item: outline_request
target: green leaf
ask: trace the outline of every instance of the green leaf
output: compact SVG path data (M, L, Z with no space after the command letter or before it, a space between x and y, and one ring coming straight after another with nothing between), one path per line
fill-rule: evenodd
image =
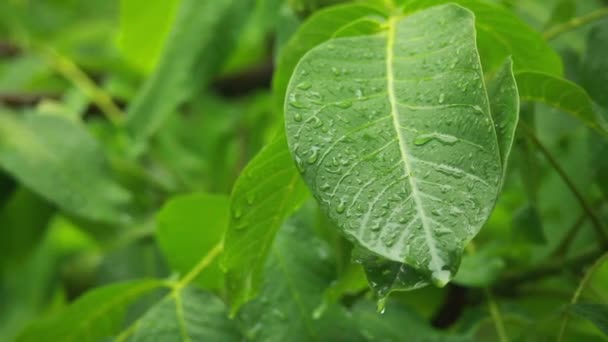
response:
M0 241L0 274L5 263L15 263L18 265L34 250L44 235L48 222L55 210L50 204L28 190L23 188L18 188L12 195L4 206L0 207L0 232L3 237Z
M130 194L115 181L104 157L103 151L94 138L80 125L61 117L48 115L26 115L19 117L0 110L0 167L10 174L26 187L68 212L87 219L112 223L123 222L128 219L123 209L129 202Z
M569 312L590 321L597 327L606 335L608 336L608 305L604 304L580 303L570 305Z
M80 342L95 341L111 336L122 326L124 316L128 306L143 295L161 287L162 282L154 280L140 280L131 282L119 283L97 288L85 294L62 312L45 320L33 323L23 332L18 341L22 342L31 341L76 341Z
M321 10L315 13L303 23L283 48L277 63L277 68L273 77L273 91L280 108L283 104L289 80L298 62L306 52L319 44L332 38L336 31L343 27L348 25L357 20L369 16L377 16L383 14L375 8L366 5L353 3L349 4L338 5Z
M519 100L518 91L513 72L513 62L509 57L488 85L488 93L493 121L495 126L503 168L503 178L506 172L508 160L514 139L519 117Z
M520 19L512 12L499 5L479 0L399 0L406 13L445 3L456 3L474 12L478 48L484 71L492 73L500 68L506 57L512 56L514 63L514 67L516 71L528 70L542 72L558 76L562 76L562 67L561 58L548 44L539 33Z
M608 21L605 20L597 25L589 34L587 38L586 50L584 54L584 58L582 62L581 75L581 83L589 94L591 98L606 109L608 109L608 98L606 95L606 87L608 84L608 52L605 47L608 42Z
M528 204L516 210L513 214L513 230L516 236L522 236L524 241L531 242L537 244L547 244L547 238L543 229L542 219L538 210L535 206Z
M162 208L157 217L156 239L171 268L185 275L190 270L216 245L221 241L228 225L229 215L229 200L227 196L206 194L194 194L174 197ZM223 289L223 276L218 263L214 262L201 272L197 279L196 283L205 289Z
M176 13L180 0L120 0L120 30L118 34L118 45L121 51L128 62L142 72L149 73L153 70L157 63L164 43L168 35Z
M243 341L235 323L228 319L226 309L222 301L213 295L191 287L187 287L173 292L154 306L136 322L135 329L129 340L133 342L138 341L164 341L168 342L177 341L205 342L210 341Z
M237 1L227 0L210 1L190 0L182 0L172 29L167 39L167 43L163 50L158 67L145 84L128 108L126 125L133 137L138 141L144 140L153 134L168 116L178 109L177 107L207 85L223 64L231 52L245 18L253 4L252 0Z
M226 280L233 312L241 305L253 297L259 289L264 264L277 231L285 219L291 214L308 198L309 194L301 179L288 151L284 135L280 135L260 151L245 168L235 183L231 199L231 211L229 227L225 239L225 250L222 264L227 273Z
M608 137L608 124L601 108L594 103L584 89L572 82L561 78L537 72L521 72L515 74L521 100L540 102L556 108L574 116L580 120L589 127Z
M391 18L387 24L387 31L376 35L333 39L309 51L298 65L291 80L285 105L287 134L290 148L307 184L324 210L349 238L371 252L394 262L405 263L438 285L445 285L456 271L463 248L476 234L487 219L496 201L503 174L501 155L476 47L473 13L459 6L449 4L414 13L403 19Z
M265 266L264 281L259 297L243 306L238 317L242 321L249 339L256 341L326 341L326 329L331 329L328 319L338 314L337 308L332 306L325 311L321 319L314 319L313 312L322 304L324 290L333 281L335 267L331 252L326 243L316 237L310 228L296 220L291 220L282 227L275 240Z

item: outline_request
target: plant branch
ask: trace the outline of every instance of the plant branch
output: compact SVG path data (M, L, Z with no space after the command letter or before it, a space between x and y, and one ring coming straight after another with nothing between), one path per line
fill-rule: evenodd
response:
M561 257L566 255L571 244L574 240L584 225L587 218L586 212L583 212L572 225L564 236L561 241L554 250L551 254L552 257ZM602 208L603 201L599 201L592 206L596 209Z
M159 301L162 301L173 296L189 284L205 269L223 252L223 240L217 244L178 282L171 286L171 291ZM137 327L141 319L141 317L135 321L126 329L116 337L115 341L120 342L124 342L130 336L131 336Z
M546 147L544 145L537 137L532 129L524 123L520 121L520 126L526 134L553 167L577 199L591 221L601 245L604 249L608 249L608 236L605 231L599 217L595 213L592 207L586 200L580 191L576 187L572 180Z
M608 8L600 8L585 15L573 18L565 23L558 24L550 28L543 33L543 37L547 40L553 39L563 33L572 30L608 16Z
M515 272L505 275L502 283L506 284L505 289L512 289L513 285L517 285L561 273L568 269L579 268L591 262L601 256L602 252L594 248L594 249L585 251L578 255L569 259L558 259L543 263L531 269L526 270L522 272Z
M96 104L108 119L116 126L121 125L124 115L120 108L114 103L111 97L106 92L96 85L94 81L89 78L86 73L79 68L73 61L53 50L48 48L43 48L41 51L43 55L56 70L64 77L72 83L86 95L88 96L90 100Z
M484 288L484 293L487 299L490 312L495 325L498 337L500 342L507 342L509 341L501 314L497 305L489 288Z
M591 277L595 272L604 262L608 261L608 252L599 257L593 265L589 267L574 294L570 302L570 305L576 304L580 296L590 280L591 280ZM569 320L570 316L564 311L564 315L558 336L557 341L559 342L563 341L564 336Z

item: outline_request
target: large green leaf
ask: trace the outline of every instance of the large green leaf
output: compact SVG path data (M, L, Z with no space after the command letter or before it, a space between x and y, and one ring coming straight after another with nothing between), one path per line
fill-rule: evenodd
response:
M157 341L170 342L174 341L187 342L230 341L243 341L235 323L228 319L226 307L220 299L212 295L190 287L174 290L171 294L155 305L135 323L134 330L128 341Z
M265 147L245 168L237 180L232 193L230 223L225 239L225 249L223 265L227 272L226 279L233 311L256 294L261 282L263 267L276 233L284 220L300 206L309 195L307 190L301 179L288 151L285 137L280 135Z
M515 74L519 90L520 98L524 100L540 102L556 108L574 116L591 128L608 137L608 122L603 109L594 103L584 89L574 83L564 79L546 74L537 72L521 72Z
M141 280L130 282L113 284L108 286L98 288L84 295L62 312L45 320L33 323L25 330L18 340L23 342L30 341L73 341L84 342L89 341L94 342L113 335L122 326L125 313L128 306L143 295L157 289L163 284L159 281L153 280Z
M159 127L168 115L172 114L182 102L188 99L198 90L203 89L218 71L230 53L246 16L253 5L253 0L234 1L230 0L202 1L197 0L182 0L173 27L169 35L157 68L130 105L127 114L127 127L136 140L142 140L153 134Z
M124 209L130 198L130 194L115 181L103 155L103 151L95 139L81 125L59 116L43 115L27 115L19 117L0 110L0 166L20 182L31 190L68 212L87 219L113 223L127 220Z
M389 260L409 265L442 286L455 274L464 245L478 232L493 208L502 181L503 163L476 46L473 13L459 6L448 4L417 12L404 18L392 18L386 23L387 31L376 35L333 39L309 51L298 65L291 80L285 105L287 134L290 148L307 184L324 210L340 227L347 236L366 249Z
M382 13L373 7L363 4L354 3L334 6L319 11L315 13L303 23L283 48L277 63L277 68L273 77L273 91L279 106L282 106L289 81L291 75L298 62L306 52L319 44L332 38L336 31L358 19L370 16L377 16Z
M406 12L414 11L441 4L450 3L456 3L474 12L476 25L477 44L485 72L492 72L498 70L506 57L512 56L515 70L531 70L561 76L562 72L561 58L547 43L539 33L520 19L512 12L499 5L481 0L397 0Z
M221 241L228 225L229 205L229 197L222 195L198 194L178 196L172 199L162 208L157 217L157 224L156 237L160 247L172 268L183 275L189 271L216 245ZM207 289L223 289L223 275L220 270L218 262L214 262L197 276L197 283Z

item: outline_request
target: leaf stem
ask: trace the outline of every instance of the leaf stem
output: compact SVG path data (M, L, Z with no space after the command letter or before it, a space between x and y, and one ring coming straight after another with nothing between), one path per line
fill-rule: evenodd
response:
M49 48L40 49L42 54L55 69L65 78L75 85L81 91L93 102L97 105L102 112L114 125L119 126L124 118L124 114L113 101L111 97L106 92L96 85L94 81L89 78L86 73L79 68L73 61L54 50Z
M162 301L173 296L189 284L205 269L224 251L223 241L220 241L179 281L171 286L171 291L159 301ZM141 319L141 317L135 321L126 329L116 337L115 341L122 342L126 340L136 329Z
M551 27L543 33L543 37L547 40L553 39L563 33L572 30L608 16L608 8L604 7L596 10L584 15L577 17L573 18L567 22L555 25Z
M591 206L586 200L580 191L576 187L572 180L550 152L538 138L532 129L524 123L520 121L520 126L526 134L556 171L577 199L591 221L601 245L604 249L608 249L608 237L599 218L595 213Z
M579 216L569 229L560 242L551 254L552 257L561 257L566 255L568 251L571 244L581 230L587 218L586 212L582 212ZM600 201L592 206L596 209L602 208L603 202L604 201Z
M575 304L578 300L583 291L591 279L592 276L595 272L604 262L608 261L608 253L604 253L601 257L598 258L594 264L589 267L580 283L575 292L570 302L570 305ZM559 342L563 341L564 336L570 317L568 313L564 311L564 314L557 340Z
M509 340L504 324L503 318L491 292L489 288L484 288L484 293L486 297L488 302L488 306L493 320L495 324L496 329L500 342L508 342Z

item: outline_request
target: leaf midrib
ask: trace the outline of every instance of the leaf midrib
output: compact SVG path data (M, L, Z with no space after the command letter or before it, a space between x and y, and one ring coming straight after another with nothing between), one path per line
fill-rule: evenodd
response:
M431 229L430 223L424 210L417 185L408 160L408 147L400 129L398 103L395 93L393 63L396 32L396 21L400 18L394 17L390 17L388 23L386 55L386 66L387 90L391 107L391 115L393 119L393 124L399 143L400 152L404 167L404 171L410 185L413 199L420 217L421 224L425 233L425 238L431 258L431 263L435 271L441 271L443 266L437 253L437 250Z

